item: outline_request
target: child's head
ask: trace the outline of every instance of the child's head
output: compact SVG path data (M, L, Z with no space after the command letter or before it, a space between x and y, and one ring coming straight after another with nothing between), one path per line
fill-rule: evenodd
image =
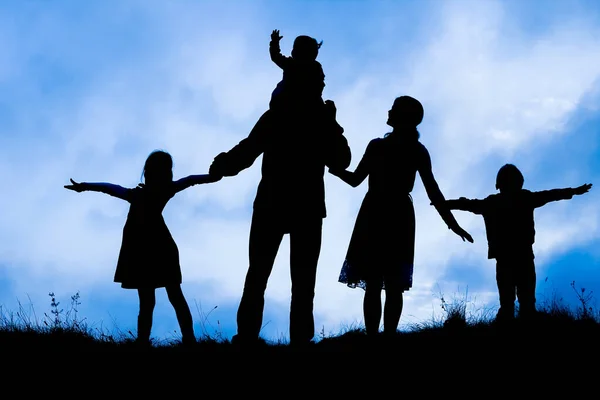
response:
M306 61L311 61L316 60L320 48L323 42L317 42L317 40L309 36L303 35L296 37L291 54L293 58Z
M173 165L173 161L171 155L165 151L155 150L147 158L144 166L143 175L145 179L145 183L153 185L156 184L161 184L171 182L173 177L172 169Z
M422 122L424 115L424 110L422 104L415 98L408 96L401 96L396 98L391 108L388 112L388 117L387 124L394 128L399 128L404 127L411 128L415 128Z
M514 192L522 189L524 182L524 178L521 172L515 165L511 164L506 164L500 168L497 174L496 183L496 189L502 192Z

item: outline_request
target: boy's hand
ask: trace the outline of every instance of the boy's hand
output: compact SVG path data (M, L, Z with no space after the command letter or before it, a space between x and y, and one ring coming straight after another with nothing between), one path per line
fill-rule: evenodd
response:
M592 186L592 184L585 184L573 189L575 195L581 195L588 192L589 190Z
M78 192L78 193L84 191L85 189L84 184L76 182L72 179L70 179L71 184L69 185L64 185L64 188Z
M279 35L279 30L276 29L272 31L271 36L271 40L275 42L278 42L284 37Z

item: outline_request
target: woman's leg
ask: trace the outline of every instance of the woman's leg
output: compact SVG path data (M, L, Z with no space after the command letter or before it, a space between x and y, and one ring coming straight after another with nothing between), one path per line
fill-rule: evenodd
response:
M139 303L139 310L137 326L137 340L142 343L149 343L153 319L153 313L156 301L155 298L155 289L151 288L145 288L141 289L138 289Z
M382 312L381 294L382 290L382 281L374 279L366 281L366 286L363 304L363 309L365 324L367 335L377 335L379 332L379 327L381 322Z
M177 318L182 334L182 341L185 343L191 343L196 342L193 327L193 319L187 302L179 285L166 286L168 298L176 313Z
M386 281L386 290L384 312L384 333L386 336L396 334L403 308L403 290L399 285L393 284L389 285Z

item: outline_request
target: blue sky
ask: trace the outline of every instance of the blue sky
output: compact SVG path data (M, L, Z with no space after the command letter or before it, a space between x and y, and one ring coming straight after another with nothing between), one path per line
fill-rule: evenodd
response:
M420 99L426 109L420 137L431 153L435 175L446 197L484 197L494 192L495 173L502 164L512 161L524 171L526 188L538 190L597 182L600 175L600 5L593 1L285 1L85 1L28 1L0 3L0 179L4 189L0 201L0 303L6 311L31 302L38 316L49 311L49 292L55 292L64 307L77 291L81 296L80 314L90 323L110 331L135 331L138 295L112 282L128 203L97 193L78 194L62 189L69 179L112 182L130 187L137 185L145 158L155 148L167 149L173 156L175 177L207 172L213 157L245 137L265 108L281 73L267 56L271 29L281 30L283 51L288 55L294 37L305 33L324 41L319 57L326 75L325 97L334 100L353 153L352 169L357 165L369 140L384 135L387 112L395 97L404 93ZM260 176L260 158L250 169L214 184L197 186L177 195L167 206L163 214L180 249L185 294L191 306L198 334L231 336L235 331L235 315L247 266L247 244L252 202ZM414 284L406 296L401 328L440 313L438 294L451 298L468 292L475 308L498 306L493 261L487 259L483 219L456 211L457 220L474 236L475 244L465 243L449 231L431 207L418 177L413 195L418 220ZM548 205L536 212L537 241L535 245L539 300L556 291L567 301L577 301L569 283L600 293L599 193L595 187L588 195ZM336 283L366 182L355 190L327 174L326 179L328 214L324 227L315 303L316 329L332 335L362 323L362 291ZM267 289L264 338L288 338L289 242L285 238ZM176 318L163 290L158 290L153 335L160 339L179 335Z

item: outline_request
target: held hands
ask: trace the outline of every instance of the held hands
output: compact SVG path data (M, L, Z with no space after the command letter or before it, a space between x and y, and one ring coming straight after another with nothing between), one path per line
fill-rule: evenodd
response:
M588 192L589 190L592 186L592 184L585 184L573 189L575 195L581 195Z
M274 42L278 42L284 37L279 35L279 30L276 29L272 31L271 36L271 40Z
M85 184L76 182L72 179L70 179L71 184L69 185L64 185L64 188L75 191L79 193L86 190L85 188Z

